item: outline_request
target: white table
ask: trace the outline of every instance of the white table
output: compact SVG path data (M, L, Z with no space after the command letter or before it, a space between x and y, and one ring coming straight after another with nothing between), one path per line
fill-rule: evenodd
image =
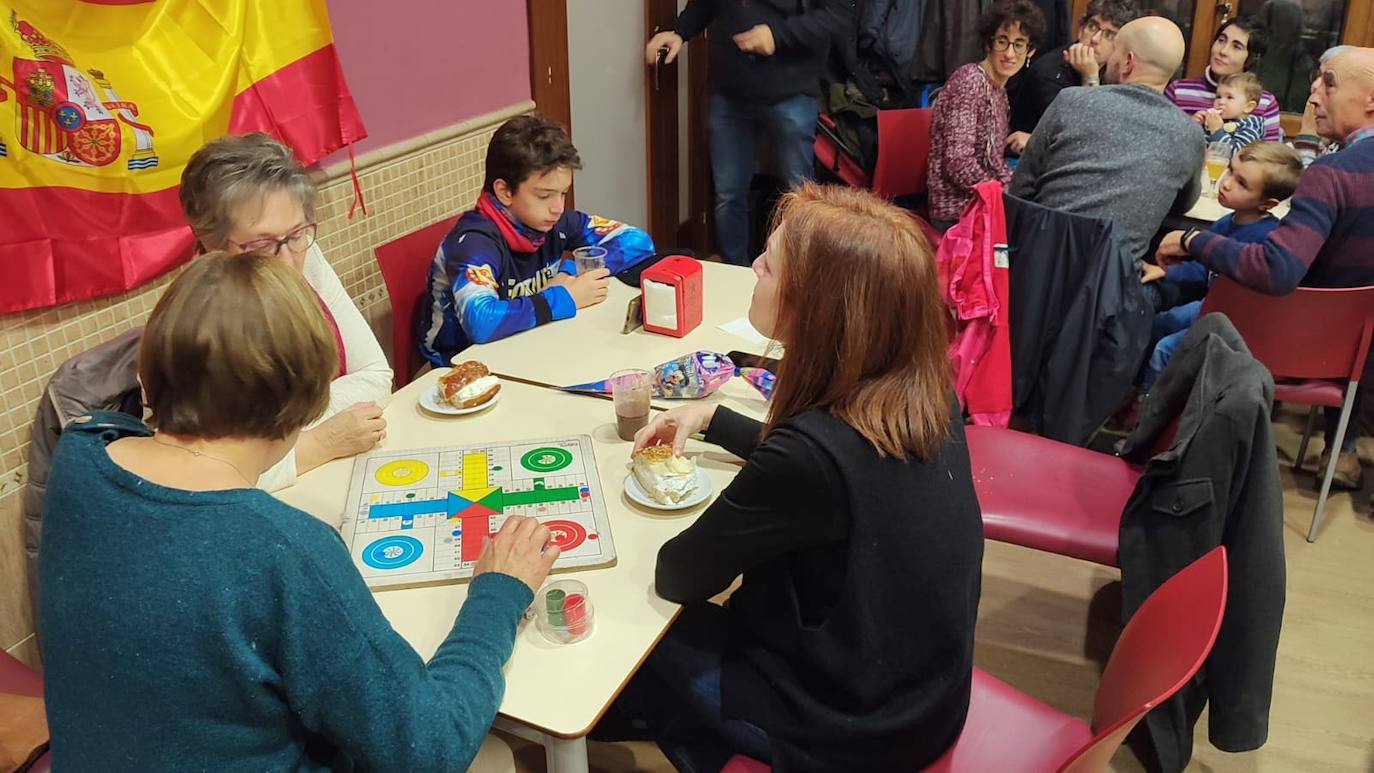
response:
M641 328L622 335L627 305L640 291L613 279L606 302L580 310L574 319L555 322L492 343L470 347L459 358L481 360L497 375L548 386L559 387L604 379L617 370L632 368L649 369L681 355L701 350L727 353L733 350L765 355L767 347L717 328L720 324L747 316L755 278L751 268L703 261L703 322L682 339L647 332ZM752 386L740 379L734 379L707 399L728 405L740 412L759 419L766 411L767 403ZM654 407L669 408L680 401L654 399Z
M617 439L611 403L536 386L505 381L499 403L483 413L455 417L431 416L416 405L420 392L431 388L442 371L432 371L398 392L386 410L388 429L383 449L421 448L469 442L512 440L581 434L591 435L617 553L616 565L570 573L588 586L596 617L593 635L573 645L555 645L544 640L530 623L523 624L506 670L507 686L497 726L545 745L550 773L587 770L585 737L676 616L680 607L657 597L652 588L658 547L692 523L709 502L684 512L663 513L634 506L623 494L630 444ZM430 657L445 638L466 595L467 583L378 591L373 596L394 627L425 659ZM283 500L337 527L340 523L354 459L337 460L301 476L298 484L278 494ZM693 442L687 448L712 480L717 494L734 478L739 461L717 448Z

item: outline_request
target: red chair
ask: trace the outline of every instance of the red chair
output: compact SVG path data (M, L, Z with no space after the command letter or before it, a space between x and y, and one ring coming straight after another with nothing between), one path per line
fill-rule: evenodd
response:
M1342 409L1332 445L1338 450L1343 442L1374 331L1374 286L1355 288L1299 288L1287 296L1271 297L1245 288L1224 277L1219 277L1209 289L1201 313L1222 312L1230 319L1255 358L1267 368L1275 380L1275 400L1312 405L1293 469L1301 470L1318 405ZM1321 478L1320 492L1306 539L1315 542L1339 454L1332 453Z
M933 110L928 107L881 111L877 114L878 148L872 182L872 192L889 199L928 192L927 175Z
M991 427L971 426L965 428L975 488L982 512L986 538L1082 559L1113 567L1119 567L1117 552L1121 516L1143 469L1114 456L1022 432Z
M870 188L870 177L860 162L851 155L838 133L838 128L832 116L823 112L818 115L817 131L813 143L813 150L817 164L828 170L838 179L851 187L862 188Z
M17 659L5 652L0 651L0 692L37 698L44 698L42 678L39 674ZM21 769L28 773L47 773L50 769L50 756L45 750L30 766Z
M932 773L1008 771L1085 773L1103 771L1128 734L1146 714L1182 688L1203 665L1216 639L1227 601L1227 566L1225 548L1219 546L1168 580L1147 599L1125 627L1114 648L1097 690L1091 724L1059 711L974 668L969 715L956 744L926 770ZM738 755L723 768L723 773L761 773L769 767Z
M393 315L392 353L395 389L399 389L411 381L418 365L419 357L415 337L427 283L429 267L441 242L458 220L455 216L399 238L375 248L375 254L391 303Z

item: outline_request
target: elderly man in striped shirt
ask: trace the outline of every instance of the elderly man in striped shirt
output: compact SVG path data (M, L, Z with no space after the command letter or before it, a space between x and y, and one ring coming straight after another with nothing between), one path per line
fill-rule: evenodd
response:
M1303 174L1293 197L1290 212L1266 240L1248 245L1207 231L1175 231L1165 235L1157 251L1159 265L1166 268L1189 258L1252 289L1273 295L1285 295L1301 285L1315 287L1350 287L1374 285L1374 140L1374 48L1353 47L1323 64L1311 87L1311 101L1318 134L1329 140L1343 143L1343 150L1315 159ZM1351 427L1337 467L1337 480L1346 486L1359 485L1359 465L1354 453L1355 426ZM1335 420L1328 411L1328 436L1334 431Z

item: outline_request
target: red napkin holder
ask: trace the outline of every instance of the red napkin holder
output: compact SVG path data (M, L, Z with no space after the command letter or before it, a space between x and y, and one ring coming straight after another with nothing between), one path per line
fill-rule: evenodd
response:
M686 257L667 257L641 273L641 286L644 326L645 331L681 338L700 325L703 314L703 278L701 265L697 259ZM650 282L672 287L671 302L665 292L648 290ZM667 308L667 303L672 303L673 309Z

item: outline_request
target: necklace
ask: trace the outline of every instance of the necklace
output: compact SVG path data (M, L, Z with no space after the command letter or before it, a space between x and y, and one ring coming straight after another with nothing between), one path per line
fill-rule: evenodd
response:
M253 484L245 474L232 462L224 458L196 449L162 440L155 434L151 438L155 443L184 451L198 458L205 458L216 461L229 467L251 488Z

